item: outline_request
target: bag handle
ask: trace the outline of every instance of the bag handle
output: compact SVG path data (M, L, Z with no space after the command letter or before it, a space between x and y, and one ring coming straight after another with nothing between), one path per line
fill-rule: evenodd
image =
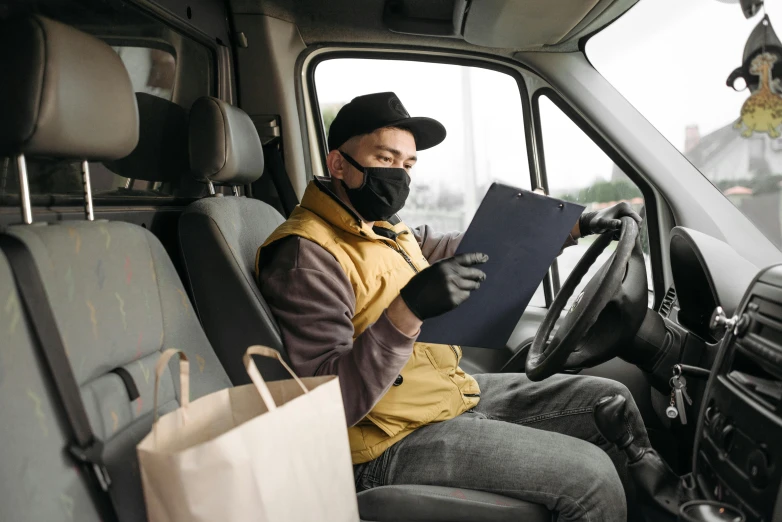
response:
M190 401L189 382L189 361L185 353L178 349L174 348L168 348L160 356L156 364L155 373L154 404L154 417L153 426L156 426L158 418L158 403L159 381L171 358L175 355L179 355L180 365L180 390L181 402L180 407L183 411L183 418Z
M266 384L252 358L252 355L258 355L277 359L291 375L304 392L305 394L309 392L303 383L282 358L278 351L268 347L259 345L249 346L243 357L243 361L248 374L260 395L262 400L269 411L275 410L277 406Z

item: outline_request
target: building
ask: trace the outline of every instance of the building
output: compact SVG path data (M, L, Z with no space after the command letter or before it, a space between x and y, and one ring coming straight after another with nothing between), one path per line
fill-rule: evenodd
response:
M764 133L757 133L748 138L742 137L739 131L731 123L697 140L697 144L690 150L685 152L685 156L713 183L751 179L759 177L782 174L782 138L773 139ZM688 133L687 140L692 139Z
M771 138L768 134L758 133L748 138L742 137L739 131L731 123L697 140L697 144L684 154L713 184L721 189L728 199L758 226L769 239L782 249L782 190L779 183L782 178L782 138ZM687 142L691 139L691 127L688 127Z

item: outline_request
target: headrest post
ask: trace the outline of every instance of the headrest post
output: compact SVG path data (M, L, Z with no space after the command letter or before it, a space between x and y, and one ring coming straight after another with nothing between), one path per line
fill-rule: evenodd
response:
M128 178L124 186L125 189L132 189L135 182L135 179L133 178Z
M27 174L26 161L23 153L16 156L17 169L19 180L19 185L21 204L21 213L22 219L25 224L29 224L33 223L29 189L28 176Z
M81 163L81 169L85 202L85 214L88 221L94 221L94 217L92 196L90 179L89 164L87 160L83 160Z
M211 180L207 180L209 192L210 195L214 196L216 193L214 186Z
M238 186L233 186L232 189L234 196L239 197L240 197L240 194Z

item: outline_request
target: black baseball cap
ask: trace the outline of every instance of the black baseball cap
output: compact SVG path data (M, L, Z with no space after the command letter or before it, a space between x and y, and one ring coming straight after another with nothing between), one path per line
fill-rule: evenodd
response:
M358 96L341 108L330 126L328 137L328 145L329 151L336 149L352 137L370 133L380 128L392 126L400 126L410 129L415 138L417 151L430 148L442 142L446 136L446 129L439 121L426 117L411 117L397 96L392 92L384 92Z

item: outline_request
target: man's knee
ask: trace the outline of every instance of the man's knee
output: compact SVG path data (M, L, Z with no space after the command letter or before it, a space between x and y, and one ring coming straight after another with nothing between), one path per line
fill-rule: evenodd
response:
M631 392L623 383L610 379L595 377L586 377L589 381L585 392L591 394L590 401L593 406L603 397L618 395L622 395L626 400L626 419L627 426L633 433L638 443L645 446L649 443L642 416L634 399Z
M631 398L631 392L625 385L618 381L611 379L601 377L589 376L584 376L585 392L590 394L595 401L596 401L605 396L622 395L627 398Z
M585 376L582 385L582 393L586 394L589 398L589 402L594 406L601 398L608 396L621 395L627 399L627 404L628 412L638 410L631 392L624 384L616 380L599 377L589 376Z

